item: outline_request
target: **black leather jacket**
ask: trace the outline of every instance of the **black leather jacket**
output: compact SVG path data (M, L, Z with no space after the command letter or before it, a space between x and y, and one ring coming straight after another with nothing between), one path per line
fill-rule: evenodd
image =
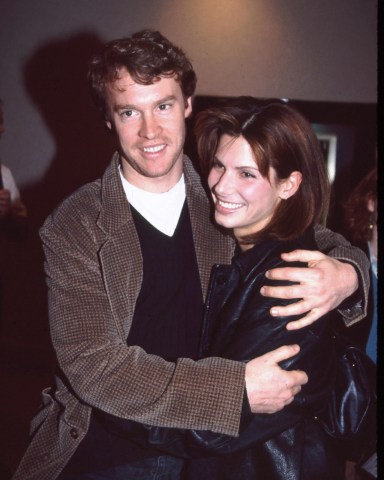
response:
M266 270L286 264L280 258L281 253L297 249L317 249L311 228L295 241L264 240L258 243L251 249L234 257L231 265L217 265L213 268L207 301L201 349L201 356L218 356L245 362L283 345L298 343L301 348L299 354L280 364L286 370L302 369L308 374L309 380L291 404L275 414L252 414L245 396L239 437L232 437L205 431L180 430L152 427L132 427L130 438L137 437L141 443L146 435L146 442L170 454L187 458L206 456L210 472L209 477L203 477L201 472L187 478L232 479L291 480L343 479L343 461L337 457L337 453L316 420L316 414L322 410L327 403L334 376L335 355L330 327L337 313L330 313L308 327L292 331L286 330L286 323L300 317L270 317L269 310L274 304L286 305L292 301L264 297L259 293L262 285L284 283L268 281L265 276Z

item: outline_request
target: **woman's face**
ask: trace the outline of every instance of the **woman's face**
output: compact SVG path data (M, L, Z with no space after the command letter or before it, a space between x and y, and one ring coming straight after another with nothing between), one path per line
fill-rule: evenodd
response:
M232 229L236 238L259 231L268 224L277 206L283 197L283 182L277 182L275 169L270 168L269 179L261 176L254 155L248 142L242 137L234 137L224 134L220 139L214 162L208 177L208 182L215 207L215 219L218 224Z

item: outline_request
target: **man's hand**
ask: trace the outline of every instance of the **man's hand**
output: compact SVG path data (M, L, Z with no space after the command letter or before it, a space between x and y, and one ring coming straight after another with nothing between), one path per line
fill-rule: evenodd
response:
M301 390L301 385L307 383L308 378L305 372L299 371L286 371L280 368L278 363L295 355L299 352L300 348L297 344L290 346L284 346L257 358L252 360L246 364L245 376L246 388L249 402L253 413L275 413L293 401L294 396Z
M297 321L288 323L287 329L294 330L310 325L329 311L335 309L341 302L352 294L358 287L358 276L353 266L325 255L318 251L296 250L289 253L282 254L282 258L287 261L296 261L307 262L310 268L299 268L289 267L272 269L266 273L267 278L277 280L287 280L299 283L295 285L285 286L262 286L261 293L266 296L277 298L300 298L300 301L284 307L272 307L270 313L274 316L283 316L298 315L308 312L306 316Z
M10 191L5 189L0 189L0 219L4 219L10 214L11 208L11 200Z

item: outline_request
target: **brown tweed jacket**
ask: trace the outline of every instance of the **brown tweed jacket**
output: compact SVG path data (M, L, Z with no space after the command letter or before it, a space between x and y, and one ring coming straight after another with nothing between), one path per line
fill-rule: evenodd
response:
M211 430L219 433L237 435L244 392L244 364L219 358L209 358L196 362L186 359L171 363L153 355L148 355L138 347L127 347L126 342L142 280L142 260L140 247L130 210L118 174L118 156L115 155L102 179L84 186L63 202L47 220L40 232L46 256L45 264L49 296L50 330L60 369L55 388L46 388L42 393L43 406L31 424L32 439L13 480L55 480L85 435L93 406L120 417L157 426ZM204 295L207 290L211 268L214 263L229 263L233 252L233 241L217 231L209 220L209 202L189 159L185 157L184 174L199 271ZM334 249L333 255L355 263L365 273L364 260L359 251L346 245ZM335 241L332 232L323 229L318 232L319 246L328 250ZM359 316L359 309L347 312L351 322Z

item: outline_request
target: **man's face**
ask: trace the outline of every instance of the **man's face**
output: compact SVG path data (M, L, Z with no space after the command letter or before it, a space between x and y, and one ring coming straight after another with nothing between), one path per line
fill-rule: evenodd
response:
M139 188L154 192L163 192L168 190L176 184L181 177L183 166L183 149L185 138L185 119L191 112L191 98L185 100L180 86L174 78L162 78L158 81L150 85L143 85L136 83L125 69L119 72L120 78L107 86L108 119L107 125L117 133L122 161L123 174L128 181Z

